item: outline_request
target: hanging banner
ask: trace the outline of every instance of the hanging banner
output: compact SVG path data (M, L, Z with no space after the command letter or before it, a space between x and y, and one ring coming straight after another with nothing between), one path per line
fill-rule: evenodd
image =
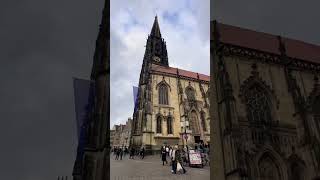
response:
M93 85L93 81L83 79L73 78L74 95L75 107L76 118L77 126L77 137L80 138L80 133L82 128L81 128L84 123L88 121L88 112L92 110L93 106L94 91L93 90L94 86Z
M134 104L134 113L137 109L137 100L138 96L137 98L138 94L138 90L139 88L135 86L133 86L133 90Z
M89 123L91 112L93 111L94 101L94 83L93 81L75 78L73 78L74 94L75 108L77 125L78 147L78 151L77 155L80 159L81 158L83 154L83 150L86 143L87 128L87 124Z

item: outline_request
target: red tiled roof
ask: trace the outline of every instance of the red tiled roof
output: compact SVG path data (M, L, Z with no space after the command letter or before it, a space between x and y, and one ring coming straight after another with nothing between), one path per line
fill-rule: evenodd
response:
M224 43L230 44L243 47L257 50L272 53L278 55L280 54L278 37L275 35L264 33L242 28L224 24L219 23L217 24L220 37L220 41ZM281 37L286 49L287 56L316 63L320 63L320 46L307 43L300 41L287 38Z
M207 81L209 82L210 80L210 76L209 76L202 74L185 70L180 69L171 67L167 67L154 64L152 64L151 70L155 72L158 72L165 73L173 75L177 75L178 72L180 76L191 78L198 79L198 75L200 80Z
M298 59L310 61L316 63L320 63L320 46L315 45L311 44L296 40L286 38L282 38L285 43L286 49L286 54L290 57L296 58Z

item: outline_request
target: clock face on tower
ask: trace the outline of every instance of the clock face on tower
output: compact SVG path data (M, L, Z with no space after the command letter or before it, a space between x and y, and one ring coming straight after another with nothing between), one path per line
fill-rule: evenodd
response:
M160 58L157 56L153 56L153 61L158 62L160 62Z

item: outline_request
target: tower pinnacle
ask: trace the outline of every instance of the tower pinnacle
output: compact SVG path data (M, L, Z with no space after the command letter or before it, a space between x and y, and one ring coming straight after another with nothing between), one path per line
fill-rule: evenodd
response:
M153 36L161 38L160 28L159 25L157 16L156 14L152 29L150 35Z

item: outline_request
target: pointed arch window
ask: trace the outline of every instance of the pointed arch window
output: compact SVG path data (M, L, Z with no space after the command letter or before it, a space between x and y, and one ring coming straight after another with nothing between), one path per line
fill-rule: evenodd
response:
M256 123L270 124L272 119L271 112L271 102L268 95L266 91L258 85L254 85L247 89L247 90L244 95L246 100L247 112L248 121Z
M188 87L186 90L186 92L187 100L191 102L194 101L195 101L195 92L193 88L192 87Z
M159 97L159 104L167 105L169 104L168 101L168 89L167 85L163 84L160 84L159 87L159 93L158 91Z
M320 133L320 95L318 96L314 99L314 102L312 108L314 121L316 124L318 130Z
M205 116L205 112L203 111L201 111L201 123L203 131L207 131L206 123Z
M279 169L277 165L270 156L264 156L259 162L258 166L260 174L260 178L263 180L279 180L281 179L281 175L279 171Z
M299 163L295 162L293 164L292 163L290 167L291 173L291 179L294 180L303 180L304 178L304 170L303 168Z
M162 131L162 120L161 116L158 116L157 119L156 133L160 133L161 135Z
M190 114L190 120L189 118L191 129L192 129L192 133L195 134L200 134L200 130L199 126L197 113L193 110Z
M167 130L168 134L173 134L173 125L172 122L173 124L172 118L170 115L167 120Z

